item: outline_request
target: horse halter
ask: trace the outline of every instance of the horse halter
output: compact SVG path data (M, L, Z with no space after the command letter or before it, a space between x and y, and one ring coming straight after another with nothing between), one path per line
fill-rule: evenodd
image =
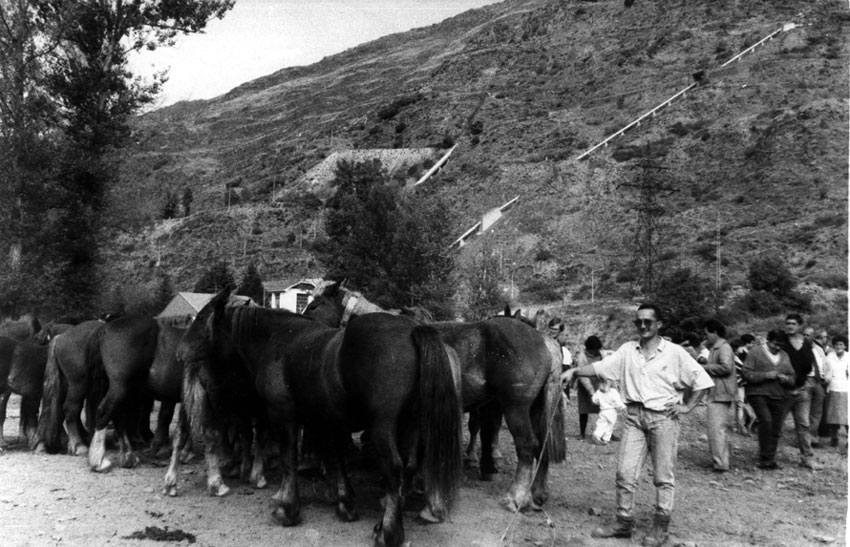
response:
M354 310L357 304L357 297L353 294L349 292L346 292L343 298L343 304L344 308L342 316L340 322L339 327L345 327L350 319L354 314Z

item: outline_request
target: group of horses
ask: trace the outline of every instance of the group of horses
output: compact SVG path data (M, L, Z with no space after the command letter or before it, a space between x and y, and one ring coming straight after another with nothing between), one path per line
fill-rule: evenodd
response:
M307 438L321 459L339 519L349 522L358 518L349 470L352 434L363 431L381 477L383 516L374 528L376 545L400 546L404 541L402 513L406 496L420 488L426 505L418 515L427 522L441 522L450 512L462 479L462 414L470 411L470 422L480 429L482 479L497 471L494 453L503 419L515 443L517 470L502 504L511 511L536 508L546 502L548 465L565 460L564 413L560 382L561 354L558 343L518 318L501 316L475 322L436 322L378 310L360 295L335 284L320 288L303 314L231 303L228 290L217 294L198 314L187 329L171 327L149 317L128 316L109 321L90 321L66 328L59 335L31 325L27 346L42 352L29 360L31 383L38 383L38 393L23 394L13 381L24 361L5 360L0 328L0 387L20 393L30 407L42 403L36 431L31 420L25 432L32 447L56 453L66 443L68 454L87 455L91 470L107 471L113 464L106 451L107 426L113 426L118 445L118 464L128 468L139 463L133 449L143 439L164 446L176 406L180 408L163 492L177 496L179 465L190 445L203 445L209 494L223 495L229 492L221 473L225 462L238 457L243 478L260 488L266 487L265 466L276 457L281 477L273 515L283 526L302 522L298 479L299 447ZM155 434L148 429L153 400L161 401Z

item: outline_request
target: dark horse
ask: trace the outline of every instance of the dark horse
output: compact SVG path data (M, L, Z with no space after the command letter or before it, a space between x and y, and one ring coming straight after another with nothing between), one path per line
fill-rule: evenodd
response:
M481 430L481 471L484 476L495 471L492 452L493 440L500 427L503 415L515 443L518 461L513 484L501 503L509 510L522 510L543 504L548 497L547 478L549 461L560 462L565 459L564 416L559 378L561 367L561 353L558 343L520 321L510 317L497 317L477 322L438 322L429 324L439 332L444 342L457 353L462 371L462 400L465 411L478 410ZM345 319L358 316L363 297L336 284L319 289L304 313L328 325L337 326ZM538 461L535 474L534 458ZM368 309L375 309L370 303Z
M39 404L42 396L44 374L48 351L46 346L0 336L0 451L6 444L2 433L5 421L7 404L11 393L21 395L20 422L20 432L29 444L33 444L36 437Z
M236 371L252 386L265 408L269 437L280 446L282 485L274 497L278 505L273 516L284 525L295 525L301 521L301 504L297 481L297 443L300 424L317 431L318 449L335 467L337 516L346 522L357 518L345 457L351 433L368 428L374 443L385 490L383 519L375 526L377 545L399 546L405 541L402 520L403 497L415 471L422 471L430 514L442 519L451 505L461 477L460 408L456 386L460 377L436 331L407 318L383 314L369 314L350 322L346 329L330 328L300 314L263 308L225 307L227 294L221 292L200 312L187 331L179 351L189 375L196 368L207 392L222 392L238 384L215 385L215 378L226 378ZM205 443L215 442L217 436L205 431Z
M90 337L87 348L87 368L93 376L95 398L99 401L88 458L91 469L98 472L109 470L112 464L105 456L105 433L110 421L114 424L119 444L119 461L123 467L132 467L138 463L138 458L134 453L128 435L143 417L149 415L148 402L152 399L163 401L159 416L157 431L167 433L176 403L180 402L183 373L182 364L175 357L177 346L185 330L173 327L146 316L125 316L105 324ZM96 395L105 389L105 396ZM167 438L158 441L167 445Z
M49 346L41 411L38 422L37 451L56 452L60 450L63 429L68 434L67 453L73 455L81 455L86 453L89 440L89 433L83 425L81 418L84 406L86 404L86 422L90 428L94 425L97 402L94 395L89 396L93 375L87 365L86 356L88 344L93 335L105 325L103 321L91 320L79 324L52 338Z

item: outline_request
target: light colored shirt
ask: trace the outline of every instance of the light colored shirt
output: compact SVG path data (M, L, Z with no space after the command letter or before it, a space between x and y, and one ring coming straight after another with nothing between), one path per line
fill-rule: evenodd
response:
M850 353L845 352L840 359L834 351L826 356L824 366L824 379L828 382L827 391L832 392L848 392L848 385L850 381Z
M656 411L664 411L672 405L680 402L682 394L687 387L697 391L714 387L714 382L701 366L680 346L662 339L653 355L648 359L643 358L638 341L631 341L622 345L615 353L592 365L597 375L610 381L619 383L624 401L641 403L648 409Z
M600 410L605 410L612 409L616 410L624 408L625 406L618 391L613 388L609 388L608 391L597 390L592 397L592 401L600 407Z
M562 366L569 367L573 362L572 354L567 348L566 346L561 346L562 356Z
M825 365L826 355L822 347L816 343L812 343L812 348L815 359L815 362L812 371L807 375L810 377L814 377L817 373L821 379L825 379Z

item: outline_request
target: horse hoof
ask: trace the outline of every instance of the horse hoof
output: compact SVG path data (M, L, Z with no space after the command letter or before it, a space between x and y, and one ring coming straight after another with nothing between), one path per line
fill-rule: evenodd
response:
M122 467L128 469L134 468L136 466L141 462L139 458L135 453L131 453L126 455L122 459Z
M339 519L343 522L353 522L359 519L359 516L355 509L346 507L345 503L339 502L336 509L336 514Z
M89 448L84 445L79 445L72 449L69 449L69 454L75 456L84 456L88 454L88 449Z
M515 502L512 498L506 496L500 500L500 504L503 508L512 513L517 512L518 508Z
M268 487L268 482L264 476L262 475L252 478L250 482L254 485L254 488L259 489L264 489Z
M169 497L177 497L178 495L178 490L175 484L164 488L162 492L163 494Z
M274 509L272 514L276 521L283 526L288 527L298 525L301 521L300 515L296 513L290 515L288 511L282 507L278 507Z
M100 463L92 467L92 471L99 473L104 473L110 471L112 468L112 463L109 459L104 458Z
M225 484L220 482L215 482L207 484L207 491L210 496L219 497L223 497L227 495L230 491L229 487Z
M421 510L417 516L420 523L425 524L435 524L439 523L444 520L438 517L432 512L430 507L427 506Z

